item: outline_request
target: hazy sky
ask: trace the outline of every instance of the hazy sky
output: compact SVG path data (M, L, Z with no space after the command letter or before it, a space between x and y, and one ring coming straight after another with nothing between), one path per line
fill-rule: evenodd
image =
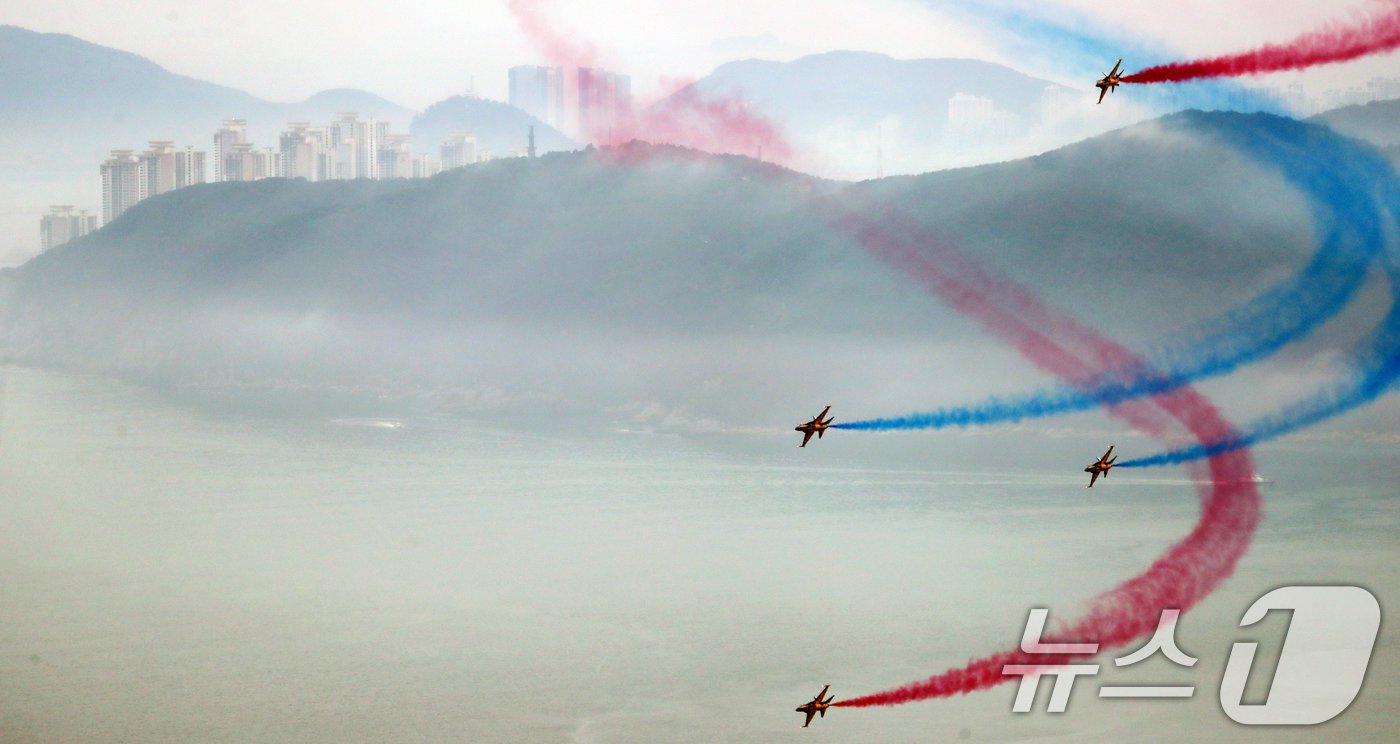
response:
M701 76L726 60L751 57L786 59L837 48L878 51L899 57L970 56L1006 63L1025 72L1075 83L1090 63L1073 37L1081 34L1106 43L1189 55L1230 52L1265 41L1285 39L1356 10L1380 6L1376 0L1285 4L1269 0L1161 2L1157 0L1061 0L1033 3L955 0L767 0L761 3L714 0L668 4L663 13L649 0L540 0L551 24L599 46L605 65L633 74L636 88L644 94L662 78ZM526 40L503 0L391 3L361 0L207 0L197 4L158 0L47 0L41 3L7 3L0 21L40 31L60 32L143 55L175 72L232 86L271 100L297 100L329 87L358 87L418 109L472 86L485 97L505 98L505 71L510 65L544 61ZM1317 90L1363 83L1372 76L1400 74L1400 61L1395 54L1291 77Z

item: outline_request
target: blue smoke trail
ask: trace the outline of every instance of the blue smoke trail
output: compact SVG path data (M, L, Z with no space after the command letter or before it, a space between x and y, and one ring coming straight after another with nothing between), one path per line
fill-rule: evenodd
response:
M833 428L860 430L932 429L1013 422L1116 404L1169 391L1203 377L1220 375L1273 353L1286 344L1305 336L1343 308L1360 286L1383 241L1380 221L1369 185L1384 181L1390 167L1380 155L1322 128L1271 116L1202 117L1197 114L1185 114L1164 119L1166 125L1194 122L1263 162L1275 165L1309 196L1322 241L1318 250L1302 271L1249 302L1203 325L1182 344L1150 354L1151 363L1143 368L1116 370L1076 386L1009 397L993 397L981 403L902 416L833 424Z
M1391 309L1367 341L1363 342L1354 356L1353 370L1347 379L1321 390L1312 397L1292 404L1243 428L1238 435L1219 441L1196 445L1119 463L1119 467L1134 468L1178 464L1253 445L1276 438L1369 403L1386 392L1400 375L1400 247L1393 247L1387 252L1386 273L1393 295ZM1400 230L1400 182L1392 169L1381 196L1391 217L1393 228Z

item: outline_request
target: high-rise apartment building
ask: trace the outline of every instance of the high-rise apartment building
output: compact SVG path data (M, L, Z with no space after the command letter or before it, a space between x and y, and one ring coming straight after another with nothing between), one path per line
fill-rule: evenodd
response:
M614 128L630 116L631 108L630 77L597 68L580 67L577 72L578 122L578 133L583 138L610 144L614 134Z
M252 180L253 166L251 156L253 144L246 142L235 142L220 160L222 161L222 181L239 181Z
M274 148L267 147L251 151L253 166L251 180L257 180L277 177L280 169L279 164L280 159L279 154Z
M1394 77L1374 77L1368 82L1367 87L1372 100L1390 100L1400 98L1400 78Z
M509 102L540 120L558 129L565 128L564 71L561 67L517 66L509 69Z
M50 206L50 213L41 218L41 250L46 251L94 231L98 228L96 215L90 215L84 210L80 210L75 214L71 205Z
M151 141L148 149L139 156L140 166L140 199L175 190L177 174L176 157L177 153L173 141Z
M948 118L944 133L944 144L955 150L974 150L1012 139L1019 135L1019 119L1013 114L996 108L992 99L958 92L948 100Z
M102 221L104 225L109 224L142 198L141 162L130 150L113 150L110 158L100 165L103 195L103 208Z
M314 127L306 122L293 122L288 124L288 130L282 134L279 143L279 175L288 178L302 178L312 182L331 179L333 171L329 146L330 130L324 127Z
M330 143L332 158L332 179L352 179L361 177L357 155L357 136L358 112L340 112L331 124L330 133Z
M175 188L178 189L197 184L205 183L205 152L196 150L191 145L186 147L184 151L175 153Z
M478 162L477 141L475 136L469 133L455 132L448 135L440 147L440 161L442 171L460 167Z
M182 151L175 148L174 141L151 141L148 149L139 156L142 199L205 181L205 153L188 146Z
M379 153L388 133L388 122L378 121L372 117L366 122L356 122L356 138L355 155L359 177L374 179L380 178Z
M234 144L230 153L223 159L224 181L251 181L274 177L279 174L279 153L271 147L256 149L254 143L240 142Z
M425 156L416 156L413 160L413 178L427 178L437 174L441 170L439 165L430 160Z
M384 141L378 151L378 170L377 177L382 179L399 178L412 178L414 174L414 161L409 134L389 134L384 137Z
M218 182L229 180L241 180L241 178L228 178L225 167L225 161L234 155L236 145L247 143L246 126L246 121L241 119L225 119L220 129L216 131L213 138L214 176L213 181Z

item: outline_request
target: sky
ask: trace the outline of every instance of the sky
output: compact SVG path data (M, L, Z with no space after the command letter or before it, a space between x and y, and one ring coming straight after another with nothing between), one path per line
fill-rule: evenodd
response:
M1162 56L1127 65L1129 70L1178 56L1229 52L1266 41L1287 39L1326 21L1395 1L1371 0L1313 3L1122 0L1058 0L1034 3L956 0L769 0L759 3L724 0L670 4L663 15L647 0L542 0L550 21L561 30L592 41L602 52L601 63L634 76L634 88L644 96L667 79L699 77L726 61L753 57L784 60L833 49L871 50L902 58L964 56L1000 62L1036 76L1073 84L1113 63L1106 55L1135 52ZM157 0L48 0L42 3L11 3L0 12L0 22L40 31L64 33L145 56L175 72L238 88L268 100L294 101L328 88L355 86L416 109L471 88L484 97L505 99L507 67L545 61L530 45L503 0L385 4L360 0L209 0L196 4ZM1272 85L1299 81L1314 92L1364 83L1374 76L1400 74L1400 59L1395 54L1268 80Z

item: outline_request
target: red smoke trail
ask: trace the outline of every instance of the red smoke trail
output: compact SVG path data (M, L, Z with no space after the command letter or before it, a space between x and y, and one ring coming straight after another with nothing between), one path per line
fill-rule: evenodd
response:
M959 311L976 319L988 330L1012 345L1038 366L1071 383L1087 380L1106 366L1143 363L1124 348L1044 306L1014 284L988 276L947 243L912 221L884 213L875 219L850 214L840 226L869 251L910 274ZM1252 480L1253 466L1248 451L1238 450L1208 461L1209 483L1199 486L1203 512L1194 530L1157 559L1146 571L1095 598L1085 614L1045 635L1045 642L1097 642L1103 651L1151 634L1164 608L1190 609L1230 575L1249 544L1260 516L1261 499ZM834 703L844 707L891 705L981 690L1012 679L1001 673L1006 664L1050 665L1067 663L1068 656L1025 654L1019 648L978 659L927 679L881 692ZM1110 412L1142 430L1158 435L1165 430L1162 412L1180 421L1196 439L1209 443L1231 435L1232 429L1207 399L1188 387L1150 399L1154 410L1143 400L1118 406ZM1095 362L1084 361L1065 348L1065 339L1085 348ZM1037 329L1052 328L1056 339ZM885 229L883 225L896 225L897 233Z
M580 42L558 33L544 18L540 6L540 0L507 0L507 6L520 24L523 32L551 64L566 67L592 67L596 65L600 55L596 47L586 42Z
M919 280L957 311L972 317L1037 365L1067 381L1086 384L1112 369L1129 370L1145 364L1124 348L1046 306L1015 283L990 275L977 263L921 225L902 215L827 202L817 204L819 211L871 253ZM1201 518L1190 534L1167 550L1143 573L1096 597L1084 615L1047 633L1046 642L1098 642L1103 651L1147 636L1154 630L1163 608L1190 609L1229 576L1248 546L1260 515L1260 497L1251 479L1254 471L1248 449L1212 457L1204 467L1210 483L1200 486ZM1206 399L1187 386L1147 401L1133 401L1111 408L1110 412L1151 436L1166 437L1177 420L1199 441L1211 443L1230 436L1232 428ZM983 689L1008 680L1000 671L1005 664L1064 664L1064 656L1040 657L1024 654L1019 649L976 660L928 679L890 690L834 703L846 707L889 705ZM792 150L776 129L755 128L741 105L699 101L681 97L681 109L696 109L701 123L719 122L713 129L697 131L695 120L677 114L665 130L679 142L740 143L739 151L761 144L776 157ZM618 150L628 162L651 157L646 148L624 147ZM512 0L511 7L518 15L535 13L535 2ZM525 29L549 30L542 22L522 23ZM570 64L572 58L551 56L553 64ZM567 50L568 46L550 42L545 49ZM542 41L558 38L548 33Z
M1122 82L1133 83L1177 82L1193 79L1265 73L1301 69L1322 64L1341 62L1400 48L1400 6L1362 17L1353 24L1333 23L1322 29L1302 36L1283 44L1268 44L1250 51L1237 54L1154 66L1124 77Z
M634 139L663 144L672 144L717 154L742 154L784 164L792 162L793 150L777 126L761 114L750 110L740 96L733 94L718 98L707 98L689 81L673 82L665 87L670 94L651 104L642 106L618 121L597 124L589 131L580 131L579 136L589 143L603 145L622 144ZM595 46L575 42L560 34L544 19L539 0L508 0L508 6L527 36L551 64L565 69L565 78L576 86L575 68L595 66L600 56ZM577 103L576 92L566 96L566 105Z
M760 114L749 110L743 99L736 95L707 100L694 85L686 85L656 104L642 109L637 115L626 121L614 135L613 141L643 140L681 145L712 153L742 154L780 163L791 162L793 150L778 127Z

